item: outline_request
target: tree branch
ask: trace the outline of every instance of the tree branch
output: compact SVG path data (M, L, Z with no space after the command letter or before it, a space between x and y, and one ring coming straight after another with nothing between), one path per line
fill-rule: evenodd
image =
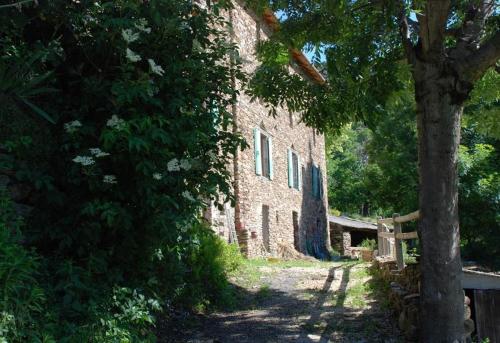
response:
M20 9L23 4L31 3L32 2L36 4L34 5L38 5L38 0L25 0L14 3L5 5L0 5L0 9L8 8L11 7L15 7L19 9Z
M495 66L500 58L500 31L497 31L493 37L492 37L476 51L457 61L457 69L460 74L461 78L466 80L469 82L473 82L477 80L491 67Z
M457 32L456 38L458 39L457 44L457 50L473 49L477 49L478 47L484 31L485 23L490 16L493 15L495 7L495 0L484 0L479 3L475 2L471 2L461 27Z
M414 65L416 61L415 48L413 44L410 39L409 27L408 18L406 14L404 3L400 2L399 17L399 22L400 34L404 50L405 50L406 57L409 64Z
M422 56L425 58L440 57L444 48L445 30L450 8L450 0L438 0L440 1L427 0L425 5L424 14L417 16L420 26L419 36L421 45Z

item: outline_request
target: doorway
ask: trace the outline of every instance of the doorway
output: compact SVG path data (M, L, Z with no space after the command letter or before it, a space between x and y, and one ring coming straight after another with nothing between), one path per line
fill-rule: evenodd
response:
M270 252L270 215L269 206L267 205L262 205L262 232L263 244L266 251L266 252Z
M300 251L300 246L299 231L298 212L294 211L292 211L293 228L294 236L294 246L297 251Z

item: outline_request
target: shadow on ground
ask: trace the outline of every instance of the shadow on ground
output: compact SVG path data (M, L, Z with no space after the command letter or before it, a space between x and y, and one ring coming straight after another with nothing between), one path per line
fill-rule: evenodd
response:
M353 265L332 267L328 272L322 288L311 293L309 299L304 299L305 293L293 289L285 292L278 289L269 288L253 291L233 285L240 298L238 306L232 310L204 315L195 315L159 325L158 342L179 342L206 343L253 342L257 343L290 342L398 342L398 334L393 325L394 321L386 309L381 309L377 302L361 310L345 306L347 290ZM367 298L373 298L376 292L375 287L367 287L370 291ZM331 287L333 282L340 282L334 297Z

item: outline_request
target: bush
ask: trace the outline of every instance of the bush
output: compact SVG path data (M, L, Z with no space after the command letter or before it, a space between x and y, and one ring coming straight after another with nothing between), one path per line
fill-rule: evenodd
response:
M8 302L0 319L4 336L19 335L19 340L30 341L28 330L36 330L37 322L59 342L92 341L138 341L149 338L141 334L151 323L150 311L139 294L147 298L162 299L162 305L180 302L184 294L194 304L202 302L216 303L217 296L228 289L226 275L238 264L234 247L228 248L199 224L199 214L208 202L230 200L230 175L226 168L236 151L245 145L241 136L233 132L231 109L238 94L233 84L244 79L234 45L227 40L226 19L220 12L229 5L226 1L214 2L209 11L191 0L124 1L74 1L56 0L0 9L0 101L0 120L9 127L0 133L0 169L12 171L15 179L33 191L28 198L35 210L23 230L23 241L2 237L2 277L13 281L4 291ZM136 290L119 297L121 305L108 303L116 289ZM126 306L132 306L143 322L130 321ZM33 308L21 313L15 301L24 302ZM39 322L38 313L50 313L51 318ZM38 311L44 297L49 311ZM23 120L5 120L14 113ZM45 292L28 293L41 289Z
M234 300L231 287L228 282L228 276L237 270L243 264L243 258L237 245L233 244L228 244L223 241L205 224L197 224L192 227L190 233L198 243L191 247L191 252L186 262L188 271L186 275L186 286L180 297L185 304L199 308L203 308L210 305L221 306L225 306L232 305Z
M374 239L364 239L361 243L361 247L367 248L372 251L377 249L377 241Z
M20 235L21 222L15 213L11 203L5 192L0 189L0 310L0 342L18 342L35 341L39 334L46 312L46 296L37 279L40 266L38 259L32 252L26 250L20 243L23 239Z

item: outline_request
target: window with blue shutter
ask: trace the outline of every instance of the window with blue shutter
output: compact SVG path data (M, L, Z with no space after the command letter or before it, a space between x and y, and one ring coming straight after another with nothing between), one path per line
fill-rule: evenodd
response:
M300 189L300 184L301 172L299 168L300 162L299 163L300 160L298 154L293 151L291 150L293 149L288 149L288 183L290 188Z
M269 179L272 180L273 180L274 175L273 170L273 150L272 141L272 137L268 137L268 150L269 160L268 159L269 166Z
M320 168L314 165L312 165L312 170L311 168L312 174L312 194L314 198L318 199L322 199L323 195L323 186L322 173Z
M302 167L300 157L298 157L298 189L301 190L302 188Z
M255 165L255 171L257 175L261 175L262 173L261 149L261 138L260 131L257 127L254 130L254 145Z
M317 194L318 190L317 185L317 170L316 166L312 165L311 171L312 189L312 194L314 198L317 198Z
M258 128L254 128L254 148L255 152L256 174L264 176L272 180L273 178L272 146L272 138L269 136L263 133Z
M323 192L324 194L323 185L323 179L322 172L321 168L318 167L318 198L321 199L323 198Z

